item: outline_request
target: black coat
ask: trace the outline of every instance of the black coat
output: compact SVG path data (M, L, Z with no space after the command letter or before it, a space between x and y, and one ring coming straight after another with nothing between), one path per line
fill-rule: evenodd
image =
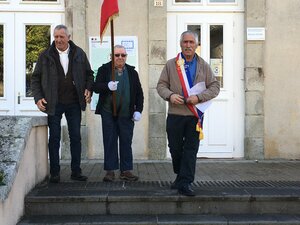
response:
M31 83L32 90L35 102L36 103L43 98L47 101L47 105L45 113L49 115L54 115L55 111L55 107L58 101L58 74L57 67L55 63L54 55L56 50L54 41L51 46L43 52L41 54L39 57L32 76ZM90 64L87 57L85 53L81 48L77 46L71 41L69 41L70 47L74 53L71 71L72 71L73 79L79 99L79 103L82 110L85 110L86 106L85 96L84 95L85 89L92 91L93 82L94 80L93 73L94 73L91 69Z
M142 113L143 109L143 105L144 99L143 92L137 71L136 72L135 67L125 64L126 67L128 71L130 90L130 103L129 107L130 113L130 117L132 117L133 113L136 111ZM112 95L112 91L108 88L108 84L111 80L112 63L111 62L104 64L98 68L98 70L95 83L94 82L93 90L95 93L99 93L99 100L96 109L95 113L100 115L100 106L104 101L104 99L110 95Z

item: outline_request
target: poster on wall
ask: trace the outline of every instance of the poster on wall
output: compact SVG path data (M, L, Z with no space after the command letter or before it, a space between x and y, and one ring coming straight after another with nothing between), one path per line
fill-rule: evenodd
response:
M223 60L221 59L215 58L211 58L210 61L210 65L213 72L216 77L222 77L223 75Z
M111 40L110 36L104 36L101 44L100 40L100 37L89 37L89 43L90 63L93 71L96 78L97 72L99 67L111 60L110 56L111 54ZM135 68L138 72L138 41L136 36L115 36L114 41L114 45L121 45L125 47L127 54L127 58L126 63L130 65L135 66ZM93 93L91 104L91 110L95 110L98 101L99 95L95 93Z

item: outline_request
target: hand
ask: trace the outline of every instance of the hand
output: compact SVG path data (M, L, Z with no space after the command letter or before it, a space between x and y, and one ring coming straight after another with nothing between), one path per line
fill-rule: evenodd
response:
M195 105L199 103L199 100L197 96L196 95L192 95L190 96L186 99L186 103L189 104Z
M91 101L91 91L90 91L86 89L84 94L86 102L86 103L90 103Z
M141 113L137 111L135 111L133 115L133 116L132 120L135 121L139 121L141 118Z
M184 104L184 97L180 95L176 94L172 94L170 97L170 102L174 104Z
M108 88L112 91L116 91L117 90L117 86L119 81L110 81L108 84Z
M47 101L43 98L39 100L38 101L36 104L39 110L41 111L45 111L46 109Z

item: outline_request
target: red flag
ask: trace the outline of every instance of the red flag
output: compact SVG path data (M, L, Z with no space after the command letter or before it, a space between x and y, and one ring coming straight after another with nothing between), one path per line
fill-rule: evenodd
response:
M101 6L101 10L100 29L100 36L101 42L103 37L106 28L111 20L116 16L118 16L119 12L118 5L118 0L103 0Z

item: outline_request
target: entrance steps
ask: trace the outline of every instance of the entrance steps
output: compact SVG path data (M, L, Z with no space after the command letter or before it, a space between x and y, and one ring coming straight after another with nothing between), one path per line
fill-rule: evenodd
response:
M56 184L42 183L29 193L25 200L25 216L17 225L50 224L70 224L74 225L99 224L146 225L170 224L203 224L207 225L214 224L254 224L258 225L265 224L300 224L300 181L197 181L192 185L197 195L193 197L180 196L176 190L170 190L171 181L151 181L127 182L118 181L111 183L105 183L100 181L90 182L63 182Z

